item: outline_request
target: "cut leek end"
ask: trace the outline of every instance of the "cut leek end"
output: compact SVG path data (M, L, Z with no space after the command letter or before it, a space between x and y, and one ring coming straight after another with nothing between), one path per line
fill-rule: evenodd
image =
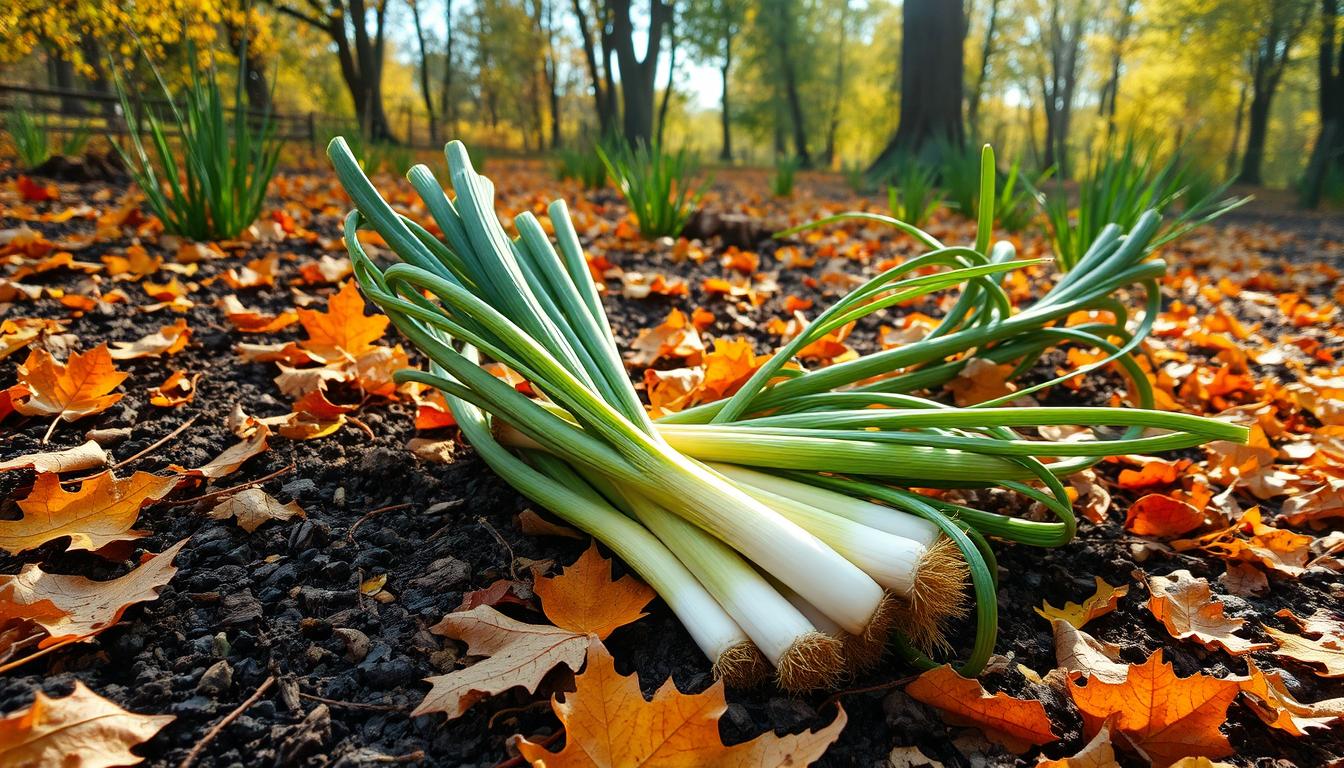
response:
M841 679L845 668L842 643L839 639L817 631L811 631L798 636L781 657L777 666L777 683L783 689L790 692L803 692L832 687Z
M902 610L902 631L913 645L926 653L947 648L946 633L948 623L966 616L968 612L966 588L969 580L969 567L953 541L944 536L926 550L918 563L914 585Z
M713 665L712 671L714 678L723 680L726 685L741 689L755 688L768 681L773 671L769 662L756 645L748 640L743 640L728 647L722 651Z

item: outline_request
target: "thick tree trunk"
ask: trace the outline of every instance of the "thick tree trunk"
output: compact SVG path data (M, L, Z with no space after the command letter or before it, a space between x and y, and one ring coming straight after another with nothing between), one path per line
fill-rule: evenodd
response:
M1245 184L1258 185L1262 183L1262 168L1264 153L1264 146L1267 135L1271 100L1268 94L1259 89L1250 102L1247 142L1238 181Z
M1339 0L1321 0L1320 41L1318 53L1319 109L1321 128L1310 159L1305 180L1303 204L1313 208L1319 205L1325 190L1325 183L1331 172L1344 174L1344 45L1339 46L1336 59L1335 37L1340 5Z
M906 0L903 6L903 32L901 62L901 98L898 130L869 168L870 174L883 172L902 153L919 151L934 142L944 140L960 144L964 139L962 116L963 61L962 50L965 22L962 3L945 0Z
M1234 130L1232 139L1225 165L1225 175L1229 177L1233 176L1236 170L1236 165L1239 154L1243 129L1245 121L1245 114L1248 95L1248 88L1244 82L1240 89L1237 107L1234 118Z
M671 17L673 7L663 0L651 0L649 19L645 50L642 58L636 54L634 46L634 30L631 15L631 0L605 0L611 26L610 43L620 69L624 137L631 145L650 143L654 135L654 101L656 66L664 30Z
M65 56L59 47L52 45L47 47L48 82L51 87L65 91L75 90L75 72L73 63ZM63 95L60 99L60 110L67 114L81 114L85 111L83 104L79 99Z
M1122 61L1124 49L1132 30L1136 0L1126 0L1113 42L1114 46L1110 64L1110 73L1099 100L1098 114L1106 119L1108 139L1114 136L1116 125L1115 119Z

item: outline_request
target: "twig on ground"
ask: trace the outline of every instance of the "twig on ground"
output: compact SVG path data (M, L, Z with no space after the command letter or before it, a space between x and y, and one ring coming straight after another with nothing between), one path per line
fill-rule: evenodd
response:
M512 548L495 527L487 520L482 516L477 516L477 522L488 530L502 547L507 551L509 558L510 577L517 582L518 576L516 572L516 556Z
M294 470L297 466L292 463L287 466L263 477L196 497L165 502L163 506L172 507L211 501L236 493L251 487L260 485Z
M115 464L102 471L114 471L134 462L154 451L173 439L187 429L199 418L199 413L191 417L166 435L132 456ZM91 475L62 481L63 484L79 483L97 475Z
M825 700L817 709L821 710L832 704L839 704L841 698L849 695L887 690L901 687L915 680L919 675L912 675L891 681L874 685L848 689L836 692Z
M358 709L393 712L407 712L408 708L399 706L345 701L326 698L309 693L299 692L301 698L333 706Z
M239 717L249 708L259 700L275 681L275 676L269 676L252 695L207 731L178 766L178 768L189 768L208 744L214 740L222 730Z
M358 527L367 520L377 515L392 511L413 507L414 503L401 503L382 507L372 510L361 517L352 525L347 534L347 540L351 543L355 542L354 534Z
M369 439L376 439L376 435L368 424L362 420L352 415L347 415L347 421L365 432Z

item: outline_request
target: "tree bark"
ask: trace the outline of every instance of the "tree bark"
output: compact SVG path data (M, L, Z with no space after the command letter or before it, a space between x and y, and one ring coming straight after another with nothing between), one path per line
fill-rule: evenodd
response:
M609 64L610 59L606 30L598 30L602 43L603 56L600 60L597 53L597 47L584 4L585 0L572 0L572 6L580 33L585 62L592 85L595 111L598 117L599 131L604 137L609 136L614 132L614 96Z
M1290 2L1275 0L1270 10L1269 24L1251 56L1251 96L1246 149L1238 179L1242 184L1261 185L1264 148L1268 133L1268 122L1273 100L1293 47L1309 20L1311 7L1305 3L1300 3L1300 10Z
M624 137L631 145L651 143L654 131L654 100L656 67L663 34L672 14L672 5L662 0L650 0L649 25L645 50L641 58L635 51L634 28L631 16L631 0L605 0L611 27L610 50L615 54L620 71Z
M730 34L725 37L724 59L720 70L722 83L721 104L721 117L722 141L720 159L725 162L733 161L729 91L729 77L732 58L732 44L733 36Z
M979 136L979 109L989 68L990 60L994 52L995 35L1001 0L991 0L989 15L981 48L981 57L975 82L967 101L967 134L973 138Z
M269 0L276 10L326 33L335 45L342 76L352 99L356 116L366 137L373 142L396 142L384 108L382 88L382 79L385 48L385 25L388 0L373 0L374 30L371 37L367 24L369 6L365 0L343 0L337 5L339 13L330 13L328 7L309 0L306 9L287 4L284 0ZM347 35L347 26L353 31L353 36Z
M1344 45L1335 50L1336 27L1340 9L1339 0L1321 0L1320 46L1318 53L1319 107L1321 126L1308 166L1303 193L1303 205L1314 208L1320 204L1324 192L1325 183L1332 169L1337 173L1344 174Z
M1237 107L1234 118L1234 131L1225 166L1225 175L1230 178L1235 172L1244 124L1248 93L1247 85L1243 83L1240 89Z
M1124 49L1132 30L1136 0L1126 0L1116 32L1110 65L1110 73L1099 100L1098 114L1106 119L1108 140L1113 137L1116 127L1115 119L1121 66Z
M962 120L963 58L962 54L965 20L962 3L945 0L906 0L903 6L903 34L901 58L901 94L898 130L868 169L870 175L884 172L897 157L906 152L917 152L938 141L949 141L959 145L964 141L964 126Z

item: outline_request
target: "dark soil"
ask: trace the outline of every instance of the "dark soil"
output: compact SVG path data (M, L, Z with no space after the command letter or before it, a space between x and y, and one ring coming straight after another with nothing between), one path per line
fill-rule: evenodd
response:
M462 447L450 466L417 461L404 446L414 434L412 406L398 402L368 405L358 413L374 437L350 426L329 438L302 442L274 439L269 450L217 485L178 493L188 498L295 467L263 487L283 502L298 501L309 517L247 534L230 521L211 521L199 507L158 505L142 512L134 555L112 563L86 552L62 553L61 541L17 557L0 556L0 572L16 573L23 564L41 562L46 570L103 579L124 573L137 556L191 539L178 559L179 572L157 600L128 610L121 626L20 668L0 680L0 713L26 706L37 689L64 696L77 679L131 711L174 714L178 718L138 751L154 766L176 766L207 731L272 675L279 682L211 743L198 766L374 766L398 760L438 766L491 766L509 759L513 733L541 739L559 728L542 697L508 693L479 704L458 720L408 714L428 688L421 679L458 667L461 648L427 631L470 591L514 575L526 583L532 561L573 562L585 545L573 540L525 536L514 521L526 503ZM1043 674L1056 666L1049 625L1031 610L1046 599L1057 605L1091 595L1094 576L1133 586L1116 611L1087 627L1099 639L1121 644L1126 662L1140 662L1161 648L1180 674L1244 674L1243 661L1170 639L1147 609L1143 576L1185 568L1213 580L1223 571L1218 561L1187 555L1148 555L1119 525L1129 498L1119 497L1105 525L1083 524L1076 542L1051 552L1000 544L1000 658L984 680L988 688L1043 700L1061 738L1040 753L1062 757L1082 746L1081 723L1065 692L1028 682L1019 665ZM124 399L107 412L57 429L50 448L76 446L88 429L132 427L132 436L110 450L119 459L132 456L195 415L192 428L122 472L201 465L235 441L222 422L237 403L258 417L286 413L290 407L273 383L274 365L242 363L231 349L241 336L225 326L212 301L231 290L219 282L189 296L197 305L184 315L196 333L189 348L172 358L130 361ZM893 746L913 745L947 765L1034 765L1034 754L1018 757L985 743L973 729L947 726L935 711L910 700L896 684L912 672L893 660L851 684L860 691L840 696L850 722L820 766L882 766ZM708 664L667 610L656 603L649 617L617 632L609 643L621 672L637 672L647 695L670 675L682 690L701 690L709 683ZM644 254L607 253L608 260L625 267L684 274L693 289L690 299L607 300L622 343L661 321L669 307L707 306L719 316L711 334L748 334L765 350L773 341L761 330L729 316L721 299L701 296L699 280L724 273L713 258L700 265L672 265L665 247ZM1224 730L1237 750L1237 764L1319 766L1344 758L1344 738L1338 729L1299 739L1267 728L1239 702ZM818 726L835 717L825 694L795 697L765 689L731 692L722 732L729 741ZM1258 623L1282 626L1272 614L1285 606L1304 616L1318 607L1337 607L1344 588L1338 575L1311 573L1298 580L1275 579L1265 599L1224 598L1232 615L1250 617L1248 636L1264 639ZM144 315L138 284L123 283L133 302L100 307L69 324L85 349L103 340L133 340L177 319L170 311ZM149 406L145 392L175 368L205 373L194 401L173 410ZM1303 701L1344 696L1344 683L1322 680L1308 669L1276 659ZM7 421L0 459L40 450L45 419ZM290 307L295 261L283 261L276 288L238 292L245 303L274 311ZM779 274L780 289L766 306L736 311L749 320L779 315L783 295L817 296L797 269ZM18 516L12 501L26 494L32 473L0 473L4 516ZM267 245L203 264L196 281L266 253ZM66 308L48 300L8 308L13 315L67 316ZM360 594L361 581L385 573L389 603ZM58 225L33 224L53 239L94 225L77 219ZM319 215L306 225L328 239L340 234L336 215ZM130 242L98 242L76 256L89 262ZM304 259L319 256L319 246L290 239L282 247ZM53 285L73 285L80 279L64 272L40 276ZM14 383L14 359L0 365L0 387ZM297 339L296 328L248 341ZM773 243L761 242L762 269L769 269ZM542 620L526 607L505 608L523 619ZM857 345L872 344L870 327L856 332ZM1120 467L1103 463L1100 472L1113 477Z

